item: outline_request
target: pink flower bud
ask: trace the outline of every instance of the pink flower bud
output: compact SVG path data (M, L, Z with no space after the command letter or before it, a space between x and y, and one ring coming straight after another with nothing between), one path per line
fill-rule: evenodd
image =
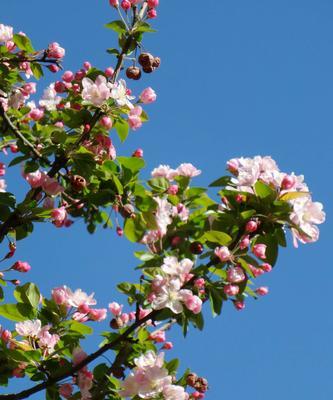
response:
M205 279L203 278L199 278L195 280L194 283L194 287L199 288L197 289L201 289L205 287Z
M217 257L219 258L221 262L225 262L231 259L231 254L228 248L229 247L223 246L221 247L216 247L214 252Z
M52 297L56 304L61 305L65 304L67 300L67 294L64 288L62 287L58 287L60 288L54 288L51 293L52 293Z
M159 4L159 0L148 0L148 7L150 8L154 8L158 6Z
M44 111L41 109L36 108L32 110L31 110L29 114L29 117L35 121L37 121L43 118L44 114Z
M254 245L252 250L254 255L259 258L261 259L265 259L266 257L266 252L267 246L264 244L257 244L255 245Z
M237 310L239 310L239 311L244 309L245 307L245 303L242 301L234 301L234 305Z
M135 312L130 312L129 315L129 320L131 321L135 320L136 316Z
M179 190L179 189L178 185L174 184L175 185L170 185L168 189L168 194L173 195L177 195L177 194Z
M130 1L126 0L122 0L121 5L122 8L124 8L122 9L126 11L130 9L131 8L131 4Z
M223 289L225 294L229 296L234 296L238 294L239 292L239 287L235 285L234 285L229 284L225 285Z
M257 268L250 264L248 264L249 267L254 277L257 277L263 274L264 274L264 272L261 268Z
M184 303L186 307L186 308L193 312L195 314L197 314L201 312L202 305L202 301L198 296L189 294L185 294L185 295L183 298Z
M232 267L228 269L227 274L227 278L229 282L234 283L239 283L245 280L246 278L246 276L242 268L237 266L236 267Z
M106 71L104 71L106 76L110 78L111 77L112 77L114 73L114 69L111 67L109 67L104 70Z
M157 11L154 9L149 9L147 13L147 17L150 19L156 18L157 16Z
M63 58L65 54L65 50L61 47L60 46L57 42L52 42L54 43L49 44L47 51L48 57L52 58L59 59Z
M61 224L66 220L67 216L67 212L65 207L61 207L59 208L53 209L51 213L51 216L53 220L53 222L56 222L57 224Z
M282 189L288 190L293 188L296 183L296 177L291 175L285 175L285 176L282 181L281 186Z
M246 235L241 241L239 245L240 249L242 250L248 247L250 243L250 240L249 235Z
M118 7L119 5L119 1L117 0L109 0L110 5L114 7Z
M171 342L165 342L162 348L163 349L167 350L171 350L173 347L173 343Z
M71 83L73 81L74 77L74 76L73 72L68 70L67 72L66 70L62 76L62 80L67 83Z
M119 237L122 237L123 235L123 229L122 228L118 226L116 229L116 232Z
M107 116L103 116L100 121L100 124L105 128L108 130L110 130L111 129L113 125L112 120L111 118Z
M140 148L139 148L133 152L132 157L143 158L143 150Z
M1 334L1 339L6 343L7 343L11 340L12 336L11 332L8 330L3 330Z
M89 318L93 321L100 322L106 319L107 314L107 310L103 308L104 309L91 309L89 313Z
M59 72L60 68L56 65L54 64L50 64L52 65L48 65L47 68L51 71L49 72L55 73Z
M142 124L141 118L139 116L135 115L130 115L128 118L128 123L131 129L135 131L136 130L140 128L141 128Z
M10 144L10 146L9 146L12 153L17 153L18 151L19 150L17 145L15 144Z
M252 220L248 221L245 228L246 232L252 233L256 231L258 227L258 225L256 221Z
M155 331L149 335L149 339L157 343L160 343L165 342L166 338L165 331Z
M31 267L27 262L18 261L10 268L12 269L22 273L26 273L26 272L30 271Z
M112 314L117 317L118 316L120 315L122 311L123 305L121 305L116 302L113 302L109 304L109 309Z
M27 83L23 85L25 86L22 87L22 91L25 96L30 96L28 95L36 93L36 83L30 82Z
M130 318L129 319L129 314L125 313L124 313L122 314L121 314L120 318L125 325L129 322Z
M148 104L153 102L156 101L157 96L154 90L150 87L149 87L145 89L141 92L140 99L144 104Z
M272 270L272 266L268 263L263 263L261 266L262 269L266 272L271 272Z
M78 312L82 313L83 314L87 314L91 312L92 311L88 305L86 304L81 304L78 308Z
M77 81L81 81L86 75L86 71L84 70L80 70L76 72L75 75L74 79Z
M66 90L67 89L64 83L60 81L56 81L58 82L55 82L54 86L54 90L58 93L64 93Z
M54 124L54 125L59 128L63 128L64 127L64 123L61 121L59 121Z
M267 295L269 291L268 287L260 287L255 290L255 291L258 295L263 296Z
M196 400L199 399L199 400L204 398L206 396L203 393L196 391L191 394L192 398Z
M63 384L62 384L59 389L59 394L66 399L68 399L72 396L73 390L73 386L71 384L67 383Z
M87 61L83 63L83 66L85 70L88 70L92 68L90 67L92 67L90 62Z

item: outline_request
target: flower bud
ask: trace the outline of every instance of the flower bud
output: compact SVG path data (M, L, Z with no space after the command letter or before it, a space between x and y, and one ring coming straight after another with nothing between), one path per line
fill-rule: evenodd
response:
M19 272L25 273L29 271L30 271L31 267L27 262L18 261L10 268ZM15 284L14 281L13 283Z
M143 156L143 150L140 148L139 148L133 152L132 157L142 158Z
M252 233L256 231L258 227L258 223L255 221L253 220L249 220L251 221L248 221L245 228L246 232Z

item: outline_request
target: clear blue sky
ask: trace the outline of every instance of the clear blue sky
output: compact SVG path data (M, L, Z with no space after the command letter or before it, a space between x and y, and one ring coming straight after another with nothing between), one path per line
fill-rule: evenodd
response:
M270 286L271 294L257 302L249 301L244 312L237 312L228 304L222 316L215 320L208 315L205 332L191 332L186 342L179 333L174 333L175 353L181 357L184 370L188 366L209 379L211 389L207 396L209 400L229 399L270 400L292 399L313 400L328 400L333 398L333 356L332 343L333 327L331 291L333 276L330 252L332 244L332 182L333 32L332 28L333 4L332 0L251 0L217 0L195 1L161 0L160 16L156 23L159 32L146 41L146 48L163 59L159 71L140 82L137 88L150 85L158 91L158 103L149 107L151 121L142 129L133 134L118 153L127 154L138 147L144 147L148 167L147 172L159 163L168 163L175 166L184 161L191 162L204 171L197 183L203 185L224 174L225 161L234 156L272 155L283 170L303 173L316 199L324 203L328 220L321 228L320 243L283 250L274 272L261 278L263 284ZM69 230L59 230L47 225L37 227L33 236L19 245L18 255L32 264L31 280L37 280L45 296L53 286L64 284L95 292L101 307L118 298L114 287L119 280L136 279L132 270L136 262L132 255L133 246L110 231L100 231L94 236L88 235L80 224L76 224ZM102 68L111 63L111 57L104 52L105 48L114 46L114 34L102 28L103 23L111 21L115 17L106 0L59 0L54 2L38 0L2 0L1 20L30 35L38 48L58 40L67 50L65 69L78 68L85 59ZM25 184L22 180L10 183L9 189L22 190L17 186ZM89 341L88 349L93 350L94 342Z

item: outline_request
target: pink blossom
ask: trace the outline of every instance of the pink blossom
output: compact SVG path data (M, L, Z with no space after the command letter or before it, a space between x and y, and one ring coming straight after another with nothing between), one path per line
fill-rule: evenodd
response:
M180 261L178 261L177 257L172 256L168 256L163 259L163 264L161 267L162 271L167 274L173 276L182 277L190 272L193 266L193 261L187 258L184 259Z
M32 82L28 82L27 84L26 82L22 88L22 91L25 96L30 96L28 95L36 93L36 83Z
M250 243L250 239L249 235L245 235L247 236L244 236L242 240L240 241L239 248L242 250L248 247Z
M177 175L177 171L173 169L171 169L169 165L160 165L160 166L154 169L151 173L152 177L155 178L163 177L169 180L173 180Z
M87 358L87 354L80 348L75 348L73 352L73 365L77 365L81 363L81 362Z
M157 13L156 9L152 8L148 10L147 14L147 18L152 19L157 17Z
M7 42L12 40L13 38L13 29L11 26L7 26L3 24L0 24L0 42Z
M168 385L164 387L163 392L163 399L166 400L186 400L188 399L188 395L185 391L185 390L182 386L172 385Z
M52 297L56 304L61 305L66 304L67 298L67 292L65 288L64 287L60 287L58 288L54 288L51 293L52 293Z
M67 383L63 384L62 384L59 389L59 394L66 399L68 399L72 396L73 390L73 386L71 384Z
M117 317L118 316L122 313L123 305L121 305L116 302L113 302L109 304L109 309L112 314Z
M51 196L57 196L63 192L65 190L64 189L58 182L55 178L51 178L46 174L45 173L44 178L42 181L42 188L46 194L50 195Z
M90 295L84 292L80 289L76 289L73 293L68 287L64 286L66 292L67 298L67 304L73 307L77 308L82 305L85 304L89 306L92 305L96 305L96 301L93 296L94 296L94 292Z
M139 148L133 152L132 157L143 158L143 149Z
M205 287L205 279L203 278L199 278L195 280L194 283L194 287L199 288L197 289L201 289Z
M234 296L238 294L239 292L239 287L235 285L234 285L229 284L225 285L223 289L225 294L229 296Z
M94 321L99 322L105 320L107 316L107 310L105 309L91 309L89 313L89 318Z
M265 271L263 269L254 267L253 265L249 264L248 265L248 266L250 269L254 277L257 277L263 274L264 274Z
M19 261L18 261L10 268L19 272L25 273L29 271L30 271L31 267L27 262Z
M25 174L24 171L22 174L25 179L30 185L33 188L37 188L41 186L45 180L46 175L39 170L36 170L36 171Z
M148 104L156 101L157 96L154 90L150 87L144 89L140 96L140 100L145 104Z
M88 71L92 67L90 62L89 61L85 61L83 64L84 69Z
M42 98L39 102L39 105L49 111L55 111L60 103L62 99L61 97L57 95L57 93L55 89L55 85L56 84L52 83L44 90Z
M165 331L163 331L159 330L161 331L156 331L152 333L149 335L149 339L155 341L156 343L160 343L165 342L166 338Z
M112 120L111 118L107 116L103 116L100 121L100 123L105 129L109 130L111 129L113 125Z
M255 291L258 295L263 296L267 295L269 291L268 287L263 287L265 286L261 287L260 287L255 290Z
M148 0L148 7L150 8L154 8L158 6L159 4L159 0Z
M0 176L4 176L6 172L6 165L4 163L0 162Z
M189 216L189 209L184 205L180 203L178 205L173 207L173 217L177 217L182 221L184 222L188 220Z
M71 71L65 71L63 75L62 76L62 80L67 83L71 83L73 81L74 77L74 73Z
M173 347L173 343L168 341L169 342L165 342L162 348L163 349L167 350L171 350Z
M15 328L16 331L19 335L29 337L38 337L39 333L41 332L42 326L41 321L38 319L34 320L27 320L23 322L20 322L16 323Z
M12 335L10 331L8 330L3 330L1 333L1 339L6 343L7 343L12 339Z
M221 247L216 247L214 251L215 255L219 258L221 262L225 262L230 260L232 256L228 248L229 247L223 246Z
M105 77L99 74L94 83L90 78L83 78L82 83L83 89L82 94L82 98L87 101L98 107L102 105L106 100L110 98L111 94L110 88L108 83Z
M60 226L63 224L67 217L67 212L65 207L59 207L61 208L56 208L52 210L51 215L52 218L54 223L58 226Z
M266 272L271 272L272 270L272 266L268 263L263 263L261 266L262 269Z
M192 178L197 176L201 174L201 170L199 170L191 164L189 163L182 163L177 169L177 175L188 177Z
M129 314L125 313L124 313L122 314L121 314L120 318L122 322L126 325L129 321L130 319Z
M125 106L132 110L133 105L130 101L134 99L134 97L130 95L130 91L127 87L126 81L122 79L120 79L120 80L112 85L111 96L112 99L114 99L117 105L122 107Z
M38 343L40 347L44 348L45 349L47 354L54 352L54 348L60 339L59 335L55 334L50 334L48 330L49 328L48 326L44 326L38 336Z
M254 245L252 250L254 255L259 258L261 259L265 259L266 257L266 253L267 245L263 244L259 243L261 244L258 244Z
M198 296L194 295L193 295L191 291L183 290L182 291L182 299L187 309L191 311L195 314L197 314L201 312L202 306L202 301Z
M44 111L41 109L36 108L32 110L31 110L29 114L29 117L35 121L37 121L43 118L44 116Z
M110 5L114 7L118 7L119 5L119 0L109 0Z
M65 49L64 49L56 42L52 42L54 43L49 44L47 51L48 55L48 57L52 58L59 59L63 58L65 55Z
M131 129L135 130L139 129L142 125L142 121L140 117L142 113L142 108L139 106L135 106L137 107L132 108L130 112L130 114L128 118L128 122Z
M5 181L4 179L0 179L0 193L6 192L6 190L7 186Z
M232 267L227 270L227 280L232 283L239 283L245 280L246 278L246 276L242 268L237 266L236 267Z
M126 11L130 9L131 8L131 4L129 0L122 0L121 3L121 7L124 8L122 9Z
M256 221L252 220L248 221L245 228L246 232L252 233L255 232L258 228L258 223Z
M179 189L178 185L174 184L175 185L170 185L168 189L168 194L173 195L177 195L177 194L179 190Z
M234 301L234 305L236 309L240 311L244 309L245 307L245 303L242 301Z
M112 77L114 73L114 69L111 67L109 67L105 69L105 75L110 78L111 77ZM115 0L117 1L119 0Z

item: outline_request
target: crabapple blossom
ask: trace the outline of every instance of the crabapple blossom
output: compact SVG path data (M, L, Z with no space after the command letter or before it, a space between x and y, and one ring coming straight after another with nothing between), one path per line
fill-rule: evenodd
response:
M0 179L0 193L2 193L6 192L6 190L7 186L5 181L4 179Z
M29 337L38 337L42 329L42 325L41 320L38 319L34 320L28 320L21 322L16 323L15 328L16 331L19 335Z
M140 116L142 113L142 108L139 106L135 106L137 107L132 108L129 115L128 120L129 125L132 130L136 130L140 128L142 125L142 121L140 117Z
M185 391L185 389L181 386L173 385L169 385L164 387L163 392L164 400L186 400L190 397L189 396Z
M221 262L225 262L230 260L232 257L232 255L229 250L228 247L224 246L219 247L215 248L214 253L220 260Z
M13 38L13 29L11 26L7 26L3 24L0 24L0 42L7 42L12 40Z
M246 278L246 276L242 268L237 266L236 267L232 267L227 270L227 280L232 283L239 283L245 280Z
M59 96L57 96L57 93L55 89L55 84L53 83L50 85L44 90L42 98L39 102L39 105L49 111L55 111L57 107L57 105L61 102L62 98Z
M129 95L126 83L126 81L122 79L119 80L119 81L114 84L113 85L111 91L110 97L115 100L115 101L118 106L126 106L130 109L134 108L133 107L133 105L130 101L134 99L134 97Z
M113 302L109 304L109 309L111 313L115 316L119 316L122 313L123 305L121 305L116 302Z
M140 100L143 102L141 103L148 104L156 101L157 96L155 92L152 88L148 87L149 88L144 89L141 94L140 96Z
M27 262L19 261L18 261L10 268L19 272L25 273L29 271L30 271L31 267Z
M201 174L201 170L199 170L190 163L182 163L177 169L177 175L191 178L195 177Z
M166 338L165 332L160 330L161 331L156 331L150 334L149 339L155 341L156 343L160 343L165 342Z
M268 287L260 287L255 290L255 291L258 295L262 296L267 295L269 291Z
M258 244L254 245L252 250L254 255L259 258L264 259L266 258L266 253L267 245L263 244L259 243L261 244Z
M177 175L177 171L173 169L171 169L169 165L160 165L160 166L156 168L151 172L151 176L154 178L164 177L165 178L169 180L173 180Z
M100 121L101 125L106 129L109 130L112 128L113 122L112 124L112 120L111 118L107 116L103 116Z
M235 285L229 284L228 284L224 286L223 290L226 295L230 296L234 296L238 294L239 292L239 287Z
M94 83L90 78L83 78L82 83L83 88L82 93L82 98L86 101L90 102L94 105L98 107L102 105L106 100L110 98L111 94L110 87L105 77L99 74Z
M49 44L47 51L49 57L51 58L60 59L64 57L65 55L65 49L64 49L56 42L52 42L54 43Z

